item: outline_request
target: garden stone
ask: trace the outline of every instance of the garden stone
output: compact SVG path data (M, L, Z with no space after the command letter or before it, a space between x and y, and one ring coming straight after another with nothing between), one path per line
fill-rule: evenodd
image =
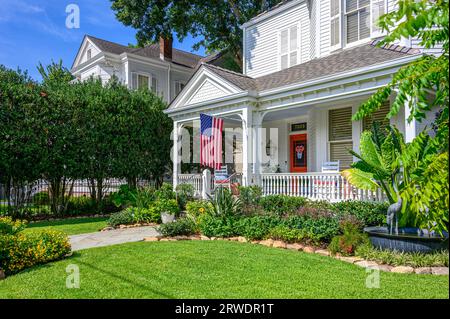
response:
M287 245L282 241L274 241L272 247L277 248L281 248L286 249Z
M338 258L338 259L344 261L344 262L353 263L351 264L361 261L363 261L363 259L359 257L351 257L345 256L341 256L339 257Z
M187 240L191 239L187 236L179 235L181 236L175 236L174 238L177 240Z
M326 250L316 250L315 253L323 256L330 256L330 252Z
M232 241L238 241L238 237L230 237L229 240Z
M210 237L210 240L217 240L217 237Z
M432 274L435 275L447 275L448 277L449 273L449 268L447 267L432 267Z
M167 238L162 238L158 241L164 241L165 242L170 240Z
M239 236L238 239L238 241L244 243L248 242L246 238L241 236Z
M157 237L147 237L143 239L145 240L143 241L153 242L158 241L161 239Z
M298 251L302 251L304 247L303 245L296 243L292 244L287 244L286 247L288 249L296 250Z
M377 262L362 260L364 261L358 261L354 263L356 265L360 267L367 268L376 268L380 266L376 263Z
M196 235L193 235L188 238L191 240L200 240L201 239L200 236Z
M251 243L254 244L258 244L261 242L257 240L252 240Z
M399 266L391 269L391 272L396 273L406 273L406 274L410 273L414 273L414 268L409 266Z
M210 238L206 236L202 235L200 236L201 240L210 240Z
M303 248L303 252L310 253L314 253L315 251L315 249L314 248L310 246L307 246Z
M417 267L419 268L415 268L415 270L414 270L416 274L431 274L432 272L432 268L430 267Z
M0 280L2 280L6 278L6 276L3 270L1 268L0 271Z
M377 268L381 271L387 272L391 272L391 270L395 267L388 265L378 265Z
M269 239L261 241L260 242L259 244L269 247L272 247L274 241L272 239Z

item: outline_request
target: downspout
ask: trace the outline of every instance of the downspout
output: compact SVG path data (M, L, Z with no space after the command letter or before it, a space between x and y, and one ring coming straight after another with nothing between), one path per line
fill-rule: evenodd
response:
M167 74L168 81L167 92L168 90L167 102L170 103L171 101L171 79L170 74L171 76L171 64L169 61L168 70L168 76Z

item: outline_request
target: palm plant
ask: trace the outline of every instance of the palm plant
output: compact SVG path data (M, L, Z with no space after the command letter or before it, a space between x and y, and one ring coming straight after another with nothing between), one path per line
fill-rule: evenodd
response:
M218 187L215 191L213 196L209 196L209 201L212 205L212 215L219 217L231 217L237 215L240 211L242 205L240 199L233 196L229 189L222 187Z

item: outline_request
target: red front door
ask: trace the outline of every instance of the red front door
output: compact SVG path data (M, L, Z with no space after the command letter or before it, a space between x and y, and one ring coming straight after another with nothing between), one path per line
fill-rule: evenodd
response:
M290 172L295 173L307 172L307 134L297 134L290 136Z

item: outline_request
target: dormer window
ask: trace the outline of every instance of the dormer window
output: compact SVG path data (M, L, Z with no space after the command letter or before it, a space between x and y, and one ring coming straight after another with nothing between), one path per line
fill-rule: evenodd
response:
M370 37L370 0L346 0L345 3L346 40L346 43L349 44Z
M296 25L280 30L280 50L279 48L280 56L280 69L284 69L298 64L298 33L298 27L299 26Z
M87 52L87 60L90 60L92 57L92 53L91 49L88 49Z

